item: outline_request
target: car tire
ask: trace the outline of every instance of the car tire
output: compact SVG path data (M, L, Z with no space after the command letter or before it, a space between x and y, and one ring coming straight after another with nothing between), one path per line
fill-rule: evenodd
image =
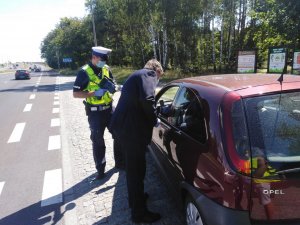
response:
M186 198L185 203L185 220L187 225L205 225L201 216L200 211L196 205L194 200L193 200L191 196L188 195Z

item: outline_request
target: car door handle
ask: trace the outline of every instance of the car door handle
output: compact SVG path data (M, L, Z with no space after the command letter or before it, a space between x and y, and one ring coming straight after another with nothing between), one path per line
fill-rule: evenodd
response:
M182 136L182 132L177 130L178 131L174 131L174 133L180 136L181 134Z
M159 138L163 139L162 138L163 134L162 130L159 130Z

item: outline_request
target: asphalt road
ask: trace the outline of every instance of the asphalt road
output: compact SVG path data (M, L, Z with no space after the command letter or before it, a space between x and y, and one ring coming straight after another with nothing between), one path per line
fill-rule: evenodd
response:
M0 173L0 225L43 224L63 224L61 217L61 208L63 199L62 194L62 170L60 130L59 107L59 96L57 80L57 75L46 72L32 73L32 78L29 80L14 80L14 74L0 74Z

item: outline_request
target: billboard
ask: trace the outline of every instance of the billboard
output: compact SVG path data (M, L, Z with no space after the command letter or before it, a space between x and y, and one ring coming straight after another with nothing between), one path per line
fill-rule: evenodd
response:
M239 51L238 54L238 65L237 72L240 73L256 73L256 51Z
M287 49L285 48L271 48L269 49L268 66L268 73L283 73L286 67L287 55Z
M300 49L296 49L295 51L294 49L293 56L292 72L292 74L300 74Z

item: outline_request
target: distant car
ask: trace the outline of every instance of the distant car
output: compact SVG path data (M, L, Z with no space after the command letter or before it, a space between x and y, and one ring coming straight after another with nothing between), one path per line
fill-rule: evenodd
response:
M284 75L282 84L277 80L280 75L270 74L229 74L225 75L202 76L173 81L161 89L156 97L158 117L161 121L160 125L154 128L150 150L162 173L172 188L177 194L177 198L184 205L187 225L221 225L280 224L299 225L300 215L300 82L300 76Z
M38 67L34 69L34 72L41 72L41 68L39 67Z
M15 78L16 80L21 79L29 79L31 78L30 73L29 71L25 70L17 70L15 73Z

